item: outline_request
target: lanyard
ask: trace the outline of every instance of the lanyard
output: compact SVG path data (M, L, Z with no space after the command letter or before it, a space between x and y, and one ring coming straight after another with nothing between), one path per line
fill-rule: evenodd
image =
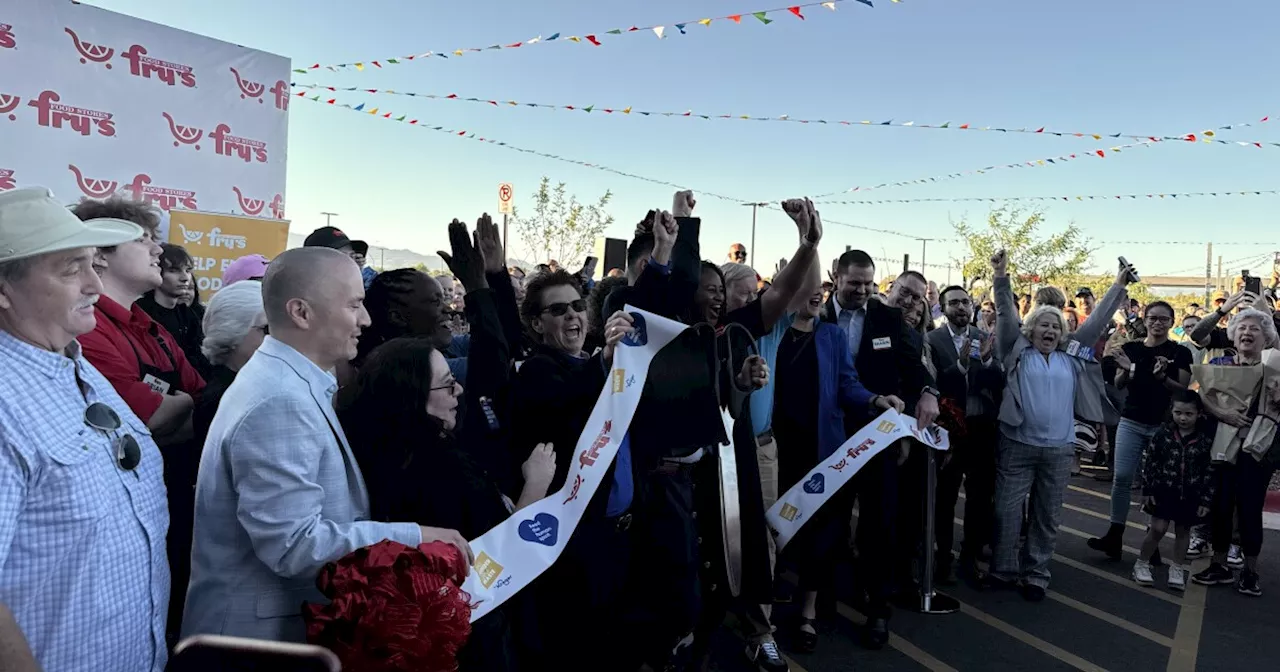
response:
M134 354L138 367L140 377L143 376L146 368L158 369L157 367L145 365L137 349L125 328L115 320L107 315L105 311L100 311L117 330L129 345ZM157 342L171 363L173 373L177 373L179 369L175 359L169 348L157 331L151 331L150 334Z

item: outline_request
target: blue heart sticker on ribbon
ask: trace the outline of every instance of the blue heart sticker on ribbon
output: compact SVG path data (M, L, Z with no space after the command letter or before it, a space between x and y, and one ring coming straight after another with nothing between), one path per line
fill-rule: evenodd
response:
M527 542L538 543L549 547L556 545L558 529L558 520L550 514L542 513L529 520L522 521L519 526L519 537Z
M643 316L637 313L633 312L628 314L633 318L632 326L634 331L624 336L621 341L623 345L635 347L641 347L647 344L647 337L646 324Z
M825 487L825 480L823 474L819 473L816 473L803 484L803 489L806 493L813 494L823 494Z

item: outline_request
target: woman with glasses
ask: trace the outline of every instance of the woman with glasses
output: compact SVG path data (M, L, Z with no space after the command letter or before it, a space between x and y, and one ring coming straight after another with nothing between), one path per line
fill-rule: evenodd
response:
M203 319L204 338L201 347L202 353L211 365L210 378L201 398L197 401L193 415L193 431L201 446L223 397L239 371L249 360L269 333L263 305L261 281L241 281L218 292L208 306Z
M456 434L460 401L465 391L451 373L443 355L425 338L397 338L375 349L361 367L352 385L342 389L334 405L369 490L371 518L376 521L413 521L425 526L442 526L459 531L466 539L475 539L517 511L546 496L554 471L555 458L550 445L537 445L523 466L524 486L515 503L505 496L470 449L466 434ZM520 602L511 602L473 624L471 636L459 655L460 671L505 671L517 668L512 623Z
M1144 322L1146 333L1145 339L1125 343L1108 354L1116 363L1115 387L1128 390L1115 439L1114 477L1112 482L1110 527L1104 537L1089 539L1089 546L1105 553L1114 560L1122 556L1123 535L1130 508L1132 482L1143 452L1164 419L1174 393L1185 389L1190 381L1191 352L1168 338L1176 315L1171 305L1163 301L1154 301L1146 307Z

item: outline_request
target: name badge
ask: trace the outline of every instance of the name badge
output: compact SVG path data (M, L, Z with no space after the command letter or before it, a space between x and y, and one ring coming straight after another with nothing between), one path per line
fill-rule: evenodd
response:
M142 381L150 387L155 392L162 395L166 395L171 388L170 384L158 378L151 374L147 374Z
M1079 341L1071 340L1073 341L1069 341L1067 346L1066 351L1068 355L1073 357L1078 356L1079 350L1081 345Z
M874 338L872 343L873 349L877 351L889 349L891 348L891 339L888 337L880 337L878 338Z
M981 343L979 339L972 339L970 345L970 357L974 359L981 359Z

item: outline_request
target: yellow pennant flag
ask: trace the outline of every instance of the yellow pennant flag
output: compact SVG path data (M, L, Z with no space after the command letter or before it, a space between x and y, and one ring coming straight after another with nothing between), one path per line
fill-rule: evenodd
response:
M374 108L367 113L371 115L376 115L378 111L378 108L374 107L376 108Z
M364 64L358 62L354 64L354 65L358 71L363 71L364 69Z
M707 18L705 19L699 20L698 23L705 26L709 26L711 24L712 20L712 19Z
M567 38L568 40L576 43L580 43L581 39L575 36L571 36Z
M632 111L632 107L629 106L625 108L621 111L625 114L630 114Z

